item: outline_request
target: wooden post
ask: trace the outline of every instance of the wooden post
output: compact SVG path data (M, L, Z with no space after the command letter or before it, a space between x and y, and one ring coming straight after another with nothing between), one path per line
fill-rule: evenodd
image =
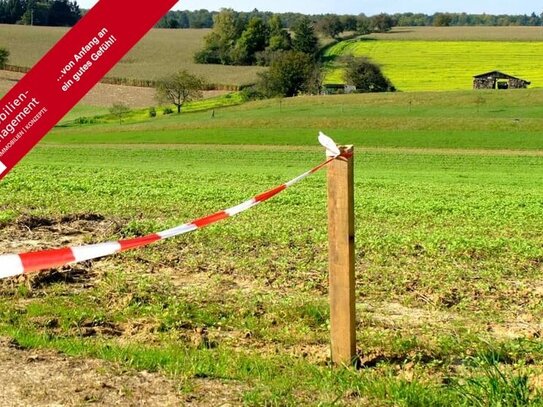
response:
M354 263L355 236L354 219L354 172L353 168L354 156L354 146L339 147L343 154L332 162L328 168L328 214L329 266L331 342L332 361L336 364L352 365L356 358L355 302L355 286Z

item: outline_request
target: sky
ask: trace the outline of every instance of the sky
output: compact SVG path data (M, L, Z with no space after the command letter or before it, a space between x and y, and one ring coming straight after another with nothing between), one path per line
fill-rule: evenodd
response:
M237 11L249 11L256 8L262 11L285 12L298 12L309 14L333 13L338 14L360 14L373 15L381 13L412 12L419 12L430 14L437 12L462 12L478 14L482 13L493 14L530 14L534 12L539 15L543 10L543 5L533 0L409 0L342 0L338 1L322 0L301 1L283 0L266 1L258 0L181 0L174 9L191 10L199 9L218 10L222 8L232 8ZM76 0L81 8L89 8L96 4L97 0Z

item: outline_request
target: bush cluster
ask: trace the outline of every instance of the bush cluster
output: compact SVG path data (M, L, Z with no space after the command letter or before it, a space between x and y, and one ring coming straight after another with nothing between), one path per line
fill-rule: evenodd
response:
M293 28L293 36L286 30L279 16L274 15L268 20L255 16L248 18L230 9L225 9L215 16L213 31L205 39L205 47L194 55L196 63L232 65L269 65L279 53L292 50L314 55L318 52L318 41L311 22L306 18L301 18Z

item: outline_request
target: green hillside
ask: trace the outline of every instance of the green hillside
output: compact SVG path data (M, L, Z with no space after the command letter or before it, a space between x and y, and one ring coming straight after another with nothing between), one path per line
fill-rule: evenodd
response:
M315 145L315 131L322 130L338 136L341 140L361 146L370 147L523 149L543 149L541 130L543 126L543 89L513 90L507 92L485 91L475 92L471 91L449 92L446 98L437 92L372 94L362 94L338 96L313 96L254 102L227 109L216 110L213 118L210 111L170 116L159 115L156 119L142 121L138 118L121 126L116 122L90 126L73 125L55 129L44 142L67 143L131 143L176 144L180 143L201 144L248 144Z

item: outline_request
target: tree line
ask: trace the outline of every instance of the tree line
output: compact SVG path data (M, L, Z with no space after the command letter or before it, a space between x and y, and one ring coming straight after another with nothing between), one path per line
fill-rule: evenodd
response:
M375 25L375 20L387 20L391 27L398 26L543 26L543 13L538 15L534 12L530 15L506 15L454 13L437 13L430 15L422 13L406 13L384 14L368 16L363 13L356 15L337 15L333 14L307 15L292 12L280 13L264 12L256 9L250 12L239 12L240 17L247 20L253 17L258 17L265 21L270 20L274 15L278 15L286 28L291 29L301 17L308 17L317 27L328 27L329 30L342 32L347 31L359 31L360 27ZM26 24L58 26L72 26L81 18L81 11L76 1L62 0L0 0L0 23L9 24ZM156 28L213 28L214 18L219 12L203 9L191 11L170 11L157 23ZM333 27L329 26L333 21Z
M7 24L19 24L49 26L73 26L81 17L81 11L76 1L62 0L0 0L0 23Z
M268 20L255 16L247 18L243 15L231 9L224 9L214 17L214 28L205 38L205 44L203 49L195 54L196 63L232 65L263 65L268 66L279 53L294 50L314 57L319 50L318 40L311 22L307 17L300 18L292 29L292 35L286 30L280 17L276 14Z
M541 26L543 23L543 13L537 15L534 11L531 15L507 15L503 14L499 15L485 14L449 13L436 13L431 15L412 13L395 14L391 16L396 26Z
M333 14L315 15L304 15L300 13L280 13L264 12L256 9L250 12L238 12L240 17L246 20L256 16L264 21L269 21L274 15L278 15L286 28L291 29L301 17L308 17L317 27L328 25L331 21L335 24L333 30L346 31L357 31L360 27L375 25L375 20L388 20L391 27L398 26L538 26L543 25L543 12L538 15L534 12L529 15L506 15L455 13L441 13L429 14L409 12L405 13L383 14L368 16L363 13L356 15L337 15ZM156 27L163 28L213 28L214 18L219 12L203 9L194 11L171 11L160 20Z

